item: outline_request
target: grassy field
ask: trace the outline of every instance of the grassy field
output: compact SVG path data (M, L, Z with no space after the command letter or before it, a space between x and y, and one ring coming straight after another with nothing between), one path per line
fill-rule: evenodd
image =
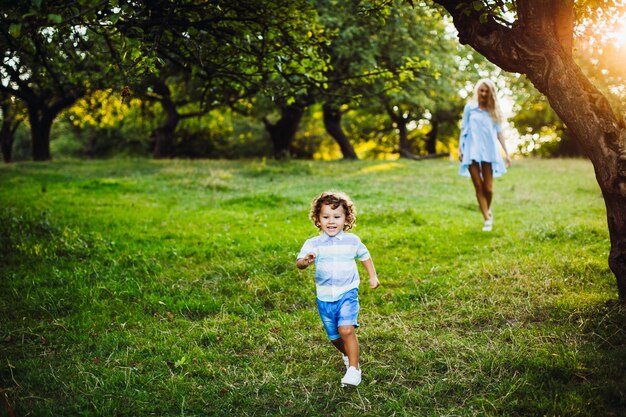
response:
M565 416L626 416L626 310L617 303L616 282L607 265L609 246L604 204L589 161L577 160L516 160L509 173L495 182L494 232L484 234L469 179L456 176L457 166L447 161L266 162L262 161L121 161L22 163L0 167L0 390L8 402L0 407L0 415L33 416ZM359 337L364 382L357 388L339 388L343 365L340 356L327 341L315 309L313 269L296 270L295 257L305 239L317 233L307 217L311 198L325 189L342 189L354 199L358 212L356 232L371 251L383 287L373 292L362 282Z

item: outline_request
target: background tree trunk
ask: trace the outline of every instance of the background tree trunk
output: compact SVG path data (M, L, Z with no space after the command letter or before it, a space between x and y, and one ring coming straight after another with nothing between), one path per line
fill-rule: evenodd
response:
M353 148L343 130L341 126L342 113L339 108L329 103L325 103L323 106L323 119L325 128L328 134L333 137L340 147L344 159L358 159L358 158Z
M284 159L290 156L290 147L299 125L301 119L304 113L304 107L296 105L289 105L281 108L281 118L274 124L270 123L266 118L262 119L264 123L274 147L274 155L276 159Z
M0 148L3 155L3 159L5 163L12 163L12 154L15 132L22 121L14 116L14 114L7 103L3 103L2 108L3 119L0 128Z
M434 116L431 121L431 130L427 133L426 138L426 149L428 154L436 154L436 143L438 132L439 126L439 122Z
M413 159L417 156L413 151L413 141L409 140L408 135L407 123L405 119L400 115L396 114L391 108L387 108L387 112L398 130L399 141L398 142L398 151L401 157L405 157Z
M53 120L55 115L50 112L47 108L33 108L29 107L29 119L31 127L32 151L32 156L34 161L47 161L51 159L50 148L50 133Z
M165 100L160 100L166 115L166 120L163 125L155 129L152 135L153 145L153 158L158 159L165 158L174 156L175 147L174 142L174 134L180 119L176 107L172 101L164 99Z
M0 145L3 156L3 161L6 163L12 163L12 153L14 137L13 133L11 133L7 126L3 123L3 125L0 129Z
M31 128L32 149L33 161L46 161L51 159L50 148L50 133L52 124L56 116L62 111L74 103L86 93L81 89L77 89L72 91L61 97L47 97L30 94L26 97L22 98L28 110L29 120ZM52 103L47 105L46 101Z
M155 92L159 97L159 101L165 113L166 119L164 124L155 129L152 135L153 151L153 157L157 159L173 157L175 149L174 142L174 134L180 120L176 105L172 98L169 86L162 79L154 79L153 86Z

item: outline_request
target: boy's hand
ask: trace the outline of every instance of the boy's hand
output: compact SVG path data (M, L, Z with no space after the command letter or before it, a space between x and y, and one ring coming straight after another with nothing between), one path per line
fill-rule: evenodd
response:
M301 258L297 261L297 267L300 269L304 269L306 268L315 261L316 256L314 252L309 252L305 257Z
M303 261L307 266L311 264L315 261L316 255L314 252L309 252L303 259Z
M375 277L370 277L369 281L370 287L370 288L375 289L379 287L380 285L380 283L376 275Z

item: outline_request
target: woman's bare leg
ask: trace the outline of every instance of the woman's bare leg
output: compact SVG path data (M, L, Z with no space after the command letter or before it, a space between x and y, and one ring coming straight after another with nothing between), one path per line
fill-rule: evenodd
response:
M484 220L488 220L490 218L489 213L489 207L490 201L487 201L484 190L483 180L481 176L480 170L480 166L477 162L473 162L469 167L470 174L475 190L476 196L479 206L479 208L484 218Z
M482 174L483 184L482 182L483 190L483 195L487 202L487 209L490 209L493 196L493 180L492 165L491 163L483 162L481 165L482 170Z

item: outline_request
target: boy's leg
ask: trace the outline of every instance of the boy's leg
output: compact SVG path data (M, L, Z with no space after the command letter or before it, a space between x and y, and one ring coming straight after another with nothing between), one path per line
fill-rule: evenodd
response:
M341 337L339 338L331 341L336 348L340 351L342 355L342 359L346 368L346 370L349 366L349 359L347 355L346 354L344 343Z
M359 309L358 296L358 290L354 289L348 293L337 303L333 302L329 303L317 300L318 310L329 339L335 348L341 352L347 368L351 366L358 370L359 366L359 349L355 331L355 327L358 327L358 313Z
M327 303L317 300L318 310L322 322L326 331L328 337L331 342L342 354L343 360L348 368L348 361L345 350L343 341L340 334L336 321L336 306L333 306L334 303Z
M340 326L338 327L342 342L344 350L342 352L348 356L349 362L349 366L359 369L359 347L354 325L348 325L344 326Z
M345 295L339 312L338 325L338 332L341 337L345 354L348 356L349 366L359 369L359 347L355 329L358 325L359 302L358 299L358 290L354 289Z
M331 341L336 348L344 355L346 355L346 352L343 340L342 338L338 338L340 339L331 340Z

